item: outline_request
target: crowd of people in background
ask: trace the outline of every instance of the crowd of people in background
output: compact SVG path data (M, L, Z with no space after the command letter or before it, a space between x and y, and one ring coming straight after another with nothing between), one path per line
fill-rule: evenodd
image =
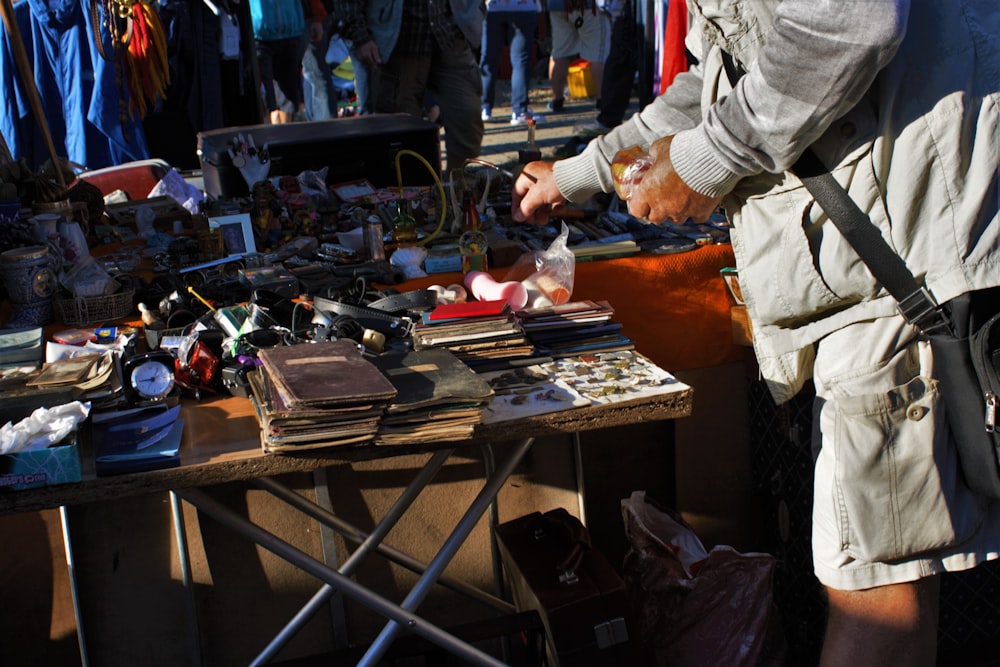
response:
M593 129L619 124L630 101L635 73L634 0L486 0L485 5L478 0L404 0L401 12L384 0L252 0L250 4L265 110L271 123L323 119L348 115L403 112L428 118L444 127L446 148L451 163L478 156L486 122L507 122L516 126L545 120L529 106L529 88L538 62L545 57L552 96L547 112L564 113L569 67L578 58L586 60L597 96L597 109L606 103L611 113L587 125ZM497 82L509 60L511 117L494 118L493 110L497 103ZM620 65L608 86L603 85L605 60L632 63L631 76Z

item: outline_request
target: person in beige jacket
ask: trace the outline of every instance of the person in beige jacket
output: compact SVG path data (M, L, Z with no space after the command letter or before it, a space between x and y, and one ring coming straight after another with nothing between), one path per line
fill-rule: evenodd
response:
M695 21L687 45L699 62L631 120L591 142L581 155L554 163L530 162L514 185L514 217L520 220L542 220L552 204L581 200L614 187L611 162L618 150L637 145L655 160L628 203L631 214L653 221L702 221L721 204L729 216L742 289L753 325L755 350L762 374L778 403L791 399L811 378L816 390L814 453L816 457L812 544L815 573L828 592L829 614L821 665L934 665L940 572L966 570L1000 554L1000 503L976 494L966 485L935 380L931 351L795 176L787 171L809 146L941 304L966 292L1000 286L1000 140L1000 16L994 0L829 2L813 0L692 0L688 4ZM740 77L727 74L725 58L746 74Z

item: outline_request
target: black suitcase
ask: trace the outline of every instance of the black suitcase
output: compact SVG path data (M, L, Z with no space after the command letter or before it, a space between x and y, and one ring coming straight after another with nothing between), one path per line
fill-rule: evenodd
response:
M536 610L541 615L546 631L546 653L550 667L600 667L636 664L635 643L629 640L628 601L624 582L602 553L591 548L588 530L577 519L561 508L543 514L536 512L498 526L496 530L501 556L509 581L515 605L519 611Z
M441 171L440 127L435 123L406 114L377 114L308 122L229 127L199 133L197 151L202 167L205 193L211 197L224 198L248 196L249 187L232 161L228 151L233 140L241 135L260 149L267 144L272 164L269 176L296 175L303 171L327 168L326 183L330 185L366 178L377 187L397 186L396 154L405 149L417 153L431 165L431 171L415 157L403 154L399 162L403 185L409 186L432 185Z

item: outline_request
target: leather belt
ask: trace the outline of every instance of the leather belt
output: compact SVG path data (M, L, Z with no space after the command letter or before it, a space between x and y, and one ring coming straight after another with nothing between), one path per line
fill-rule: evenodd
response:
M367 304L367 307L391 313L402 313L432 309L437 305L437 292L430 290L414 290L386 296Z
M412 324L411 318L405 315L397 315L393 312L404 312L411 309L417 309L416 304L425 304L420 306L427 309L428 298L427 294L416 294L409 292L379 299L366 306L361 306L319 297L313 298L313 308L333 320L337 316L347 316L354 319L365 328L374 330L392 338L402 338L409 334ZM433 297L436 305L436 293L430 290L418 290L414 292L429 292Z

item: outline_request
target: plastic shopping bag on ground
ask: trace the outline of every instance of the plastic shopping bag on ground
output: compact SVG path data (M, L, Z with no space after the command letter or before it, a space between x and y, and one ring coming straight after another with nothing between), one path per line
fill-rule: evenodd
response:
M741 553L727 546L717 546L708 552L688 525L645 497L645 492L639 490L621 502L630 549L625 558L623 570L646 666L697 667L780 665L784 654L785 642L776 608L773 603L773 574L776 562L772 555L760 553Z

